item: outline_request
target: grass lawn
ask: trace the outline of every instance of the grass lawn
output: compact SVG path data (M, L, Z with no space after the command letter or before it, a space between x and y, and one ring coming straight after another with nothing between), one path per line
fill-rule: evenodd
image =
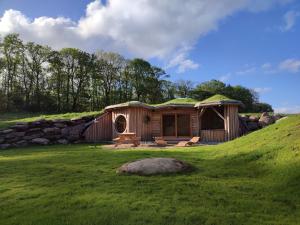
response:
M230 142L218 145L171 149L144 149L110 150L89 144L62 146L34 147L22 149L11 149L0 152L0 224L45 225L69 224L76 225L90 225L94 224L113 225L124 225L149 224L162 225L175 224L182 225L189 224L193 225L208 224L281 224L300 224L300 114L284 119L278 123ZM188 162L195 166L198 170L187 175L183 174L145 177L117 175L115 171L123 163L146 157L174 157Z
M17 122L29 122L41 119L47 119L51 120L56 119L67 119L78 118L82 116L93 115L97 115L101 113L101 111L96 111L94 112L87 112L75 113L55 114L51 114L31 113L4 113L0 114L0 129L5 128L11 125L13 125Z

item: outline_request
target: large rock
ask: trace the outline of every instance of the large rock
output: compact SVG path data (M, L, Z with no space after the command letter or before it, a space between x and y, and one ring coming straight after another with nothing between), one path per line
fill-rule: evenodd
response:
M240 115L241 120L242 120L246 122L250 121L249 120L249 115Z
M31 132L25 135L23 139L26 140L31 140L36 138L40 138L44 136L44 133L40 132Z
M12 139L16 137L23 137L25 134L25 132L13 132L8 134L4 137L7 139Z
M253 122L258 122L259 121L259 117L257 116L251 115L249 118L250 121Z
M12 144L0 144L0 149L6 149L12 146L10 145Z
M259 120L259 124L262 128L263 127L267 126L275 122L274 118L270 115L268 113L264 112L264 114L263 112Z
M28 145L28 142L24 140L21 140L17 142L14 144L16 147L24 147Z
M13 126L10 127L13 129L17 131L25 131L29 129L29 126L26 124L17 124Z
M2 130L1 133L4 134L8 134L14 131L13 129L5 129L7 130Z
M79 124L79 125L71 127L69 127L62 129L62 136L67 139L72 142L76 141L80 139L83 131L85 127L85 124Z
M50 142L48 139L44 138L34 138L36 139L33 139L30 141L34 144L44 145L48 145Z
M52 128L47 128L43 129L43 132L47 135L54 135L61 134L61 130L59 128L55 127L50 127Z
M259 129L259 127L258 122L248 122L247 125L249 131L253 131Z
M68 140L64 139L60 139L56 141L58 142L56 143L60 144L64 144L64 145L69 143Z
M67 125L63 123L54 123L54 126L58 128L65 128Z
M143 159L128 163L125 164L118 168L117 173L124 174L129 174L148 175L163 174L174 173L187 172L192 170L192 166L182 161L172 158L145 158L147 159Z

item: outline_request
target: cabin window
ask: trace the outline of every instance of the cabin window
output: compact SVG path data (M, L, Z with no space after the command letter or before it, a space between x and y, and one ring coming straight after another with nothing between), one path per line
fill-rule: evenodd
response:
M115 128L118 133L123 133L126 129L126 118L122 115L120 115L116 118L115 123Z
M163 121L163 136L174 136L176 135L175 126L175 114L173 115L163 115L162 119Z
M208 107L201 118L201 130L209 130L220 129L224 129L224 121L213 109L209 108ZM214 107L216 111L217 110L224 118L224 107Z
M163 136L179 136L183 137L186 136L190 136L190 115L188 114L169 114L167 115L163 115L162 118L162 124Z

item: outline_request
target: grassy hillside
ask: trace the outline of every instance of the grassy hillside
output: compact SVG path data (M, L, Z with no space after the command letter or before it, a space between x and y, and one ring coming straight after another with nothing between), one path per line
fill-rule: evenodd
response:
M94 112L87 112L75 113L55 114L50 114L30 113L6 113L0 114L0 129L3 128L7 127L16 123L17 122L29 122L41 119L47 119L51 120L56 119L67 119L78 118L82 116L92 115L96 115L101 113L100 111L96 111Z
M100 146L88 145L53 146L22 149L14 149L0 152L0 218L1 224L41 224L45 225L66 224L94 224L119 225L152 224L159 225L176 224L180 225L189 224L193 225L198 224L300 224L300 115L292 116L266 128L230 142L219 145L172 149L142 149L112 150L104 149ZM120 176L115 173L116 169L125 162L146 157L164 157L168 156L184 160L192 164L197 168L195 172L185 175L152 176L148 177L130 176Z

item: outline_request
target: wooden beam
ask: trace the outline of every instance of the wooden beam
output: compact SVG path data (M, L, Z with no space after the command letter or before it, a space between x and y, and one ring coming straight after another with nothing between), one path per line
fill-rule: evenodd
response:
M206 110L206 107L205 107L201 109L199 116L199 118L201 118Z
M221 118L224 120L226 119L213 107L211 107L216 114Z

